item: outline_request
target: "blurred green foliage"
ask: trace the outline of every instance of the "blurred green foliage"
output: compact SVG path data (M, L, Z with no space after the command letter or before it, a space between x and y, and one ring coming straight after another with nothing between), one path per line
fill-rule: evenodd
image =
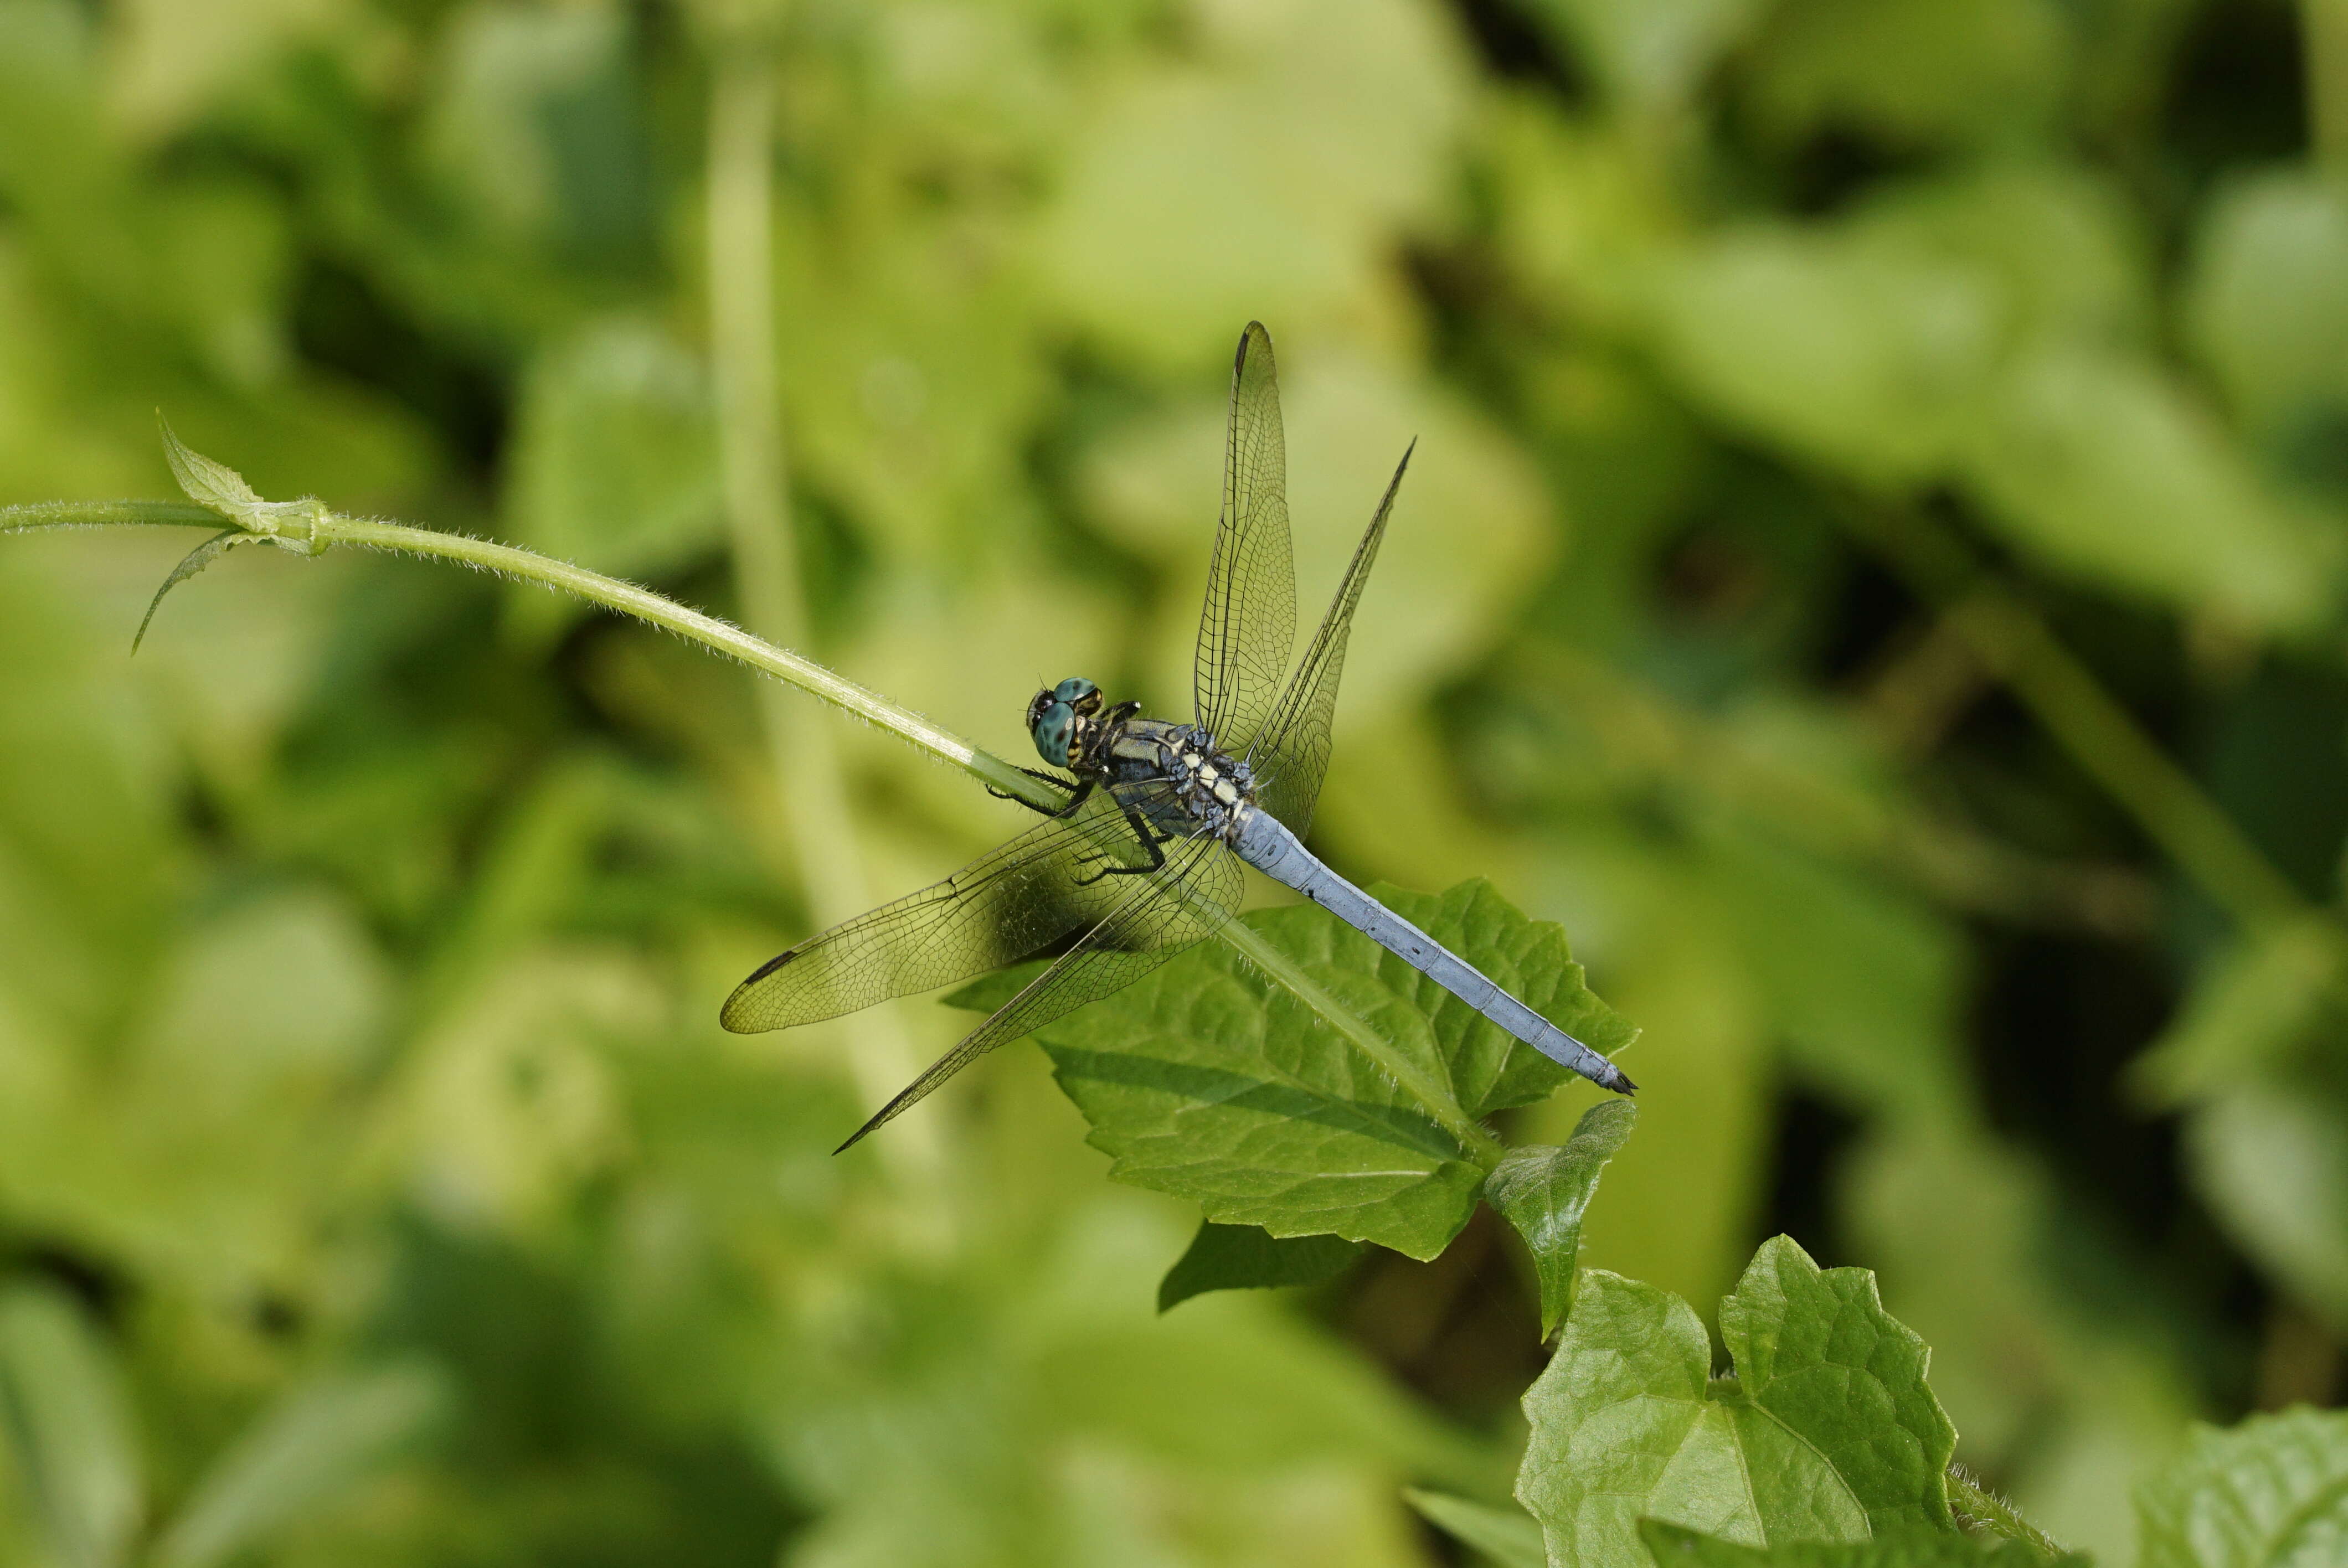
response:
M776 342L809 652L1011 757L1035 682L1081 670L1166 712L1183 708L1232 333L1252 315L1280 336L1303 599L1332 582L1406 440L1420 446L1354 643L1317 843L1345 871L1439 889L1474 874L1571 935L1601 995L1640 1027L1641 1119L1581 1224L1581 1257L1686 1303L1717 1302L1770 1231L1878 1271L1889 1311L1922 1336L1962 1457L2066 1542L2132 1562L2138 1478L2299 1435L2289 1416L2186 1448L2188 1419L2337 1397L2348 1311L2348 1105L2340 924L2348 734L2340 610L2348 446L2348 169L2305 128L2348 118L2348 87L2277 0L1031 0L669 5L474 0L0 0L0 499L170 494L153 411L274 496L503 537L733 611L702 174L713 60L775 59ZM1396 1487L1504 1499L1541 1324L1534 1269L1486 1214L1430 1264L1383 1253L1301 1302L1223 1290L1152 1316L1196 1209L1112 1185L1036 1052L1006 1053L845 1160L826 1151L967 1021L930 1005L770 1040L722 1035L716 1001L819 915L747 679L672 642L518 588L413 561L240 550L170 598L136 661L129 634L185 539L46 534L0 548L0 1365L11 1420L81 1456L72 1487L0 1471L0 1562L269 1561L1404 1563L1434 1560ZM929 880L1016 823L963 780L829 717L860 875L876 894ZM1590 1091L1513 1112L1521 1142L1564 1145Z

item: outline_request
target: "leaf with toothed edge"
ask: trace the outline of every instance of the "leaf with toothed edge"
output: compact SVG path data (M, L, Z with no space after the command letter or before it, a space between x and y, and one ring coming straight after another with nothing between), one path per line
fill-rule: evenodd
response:
M1595 1568L1647 1568L1639 1522L1655 1518L1746 1546L1797 1542L1860 1542L1891 1533L1955 1532L1945 1487L1955 1432L1924 1379L1930 1353L1918 1337L1883 1310L1868 1270L1822 1270L1787 1237L1765 1243L1720 1311L1721 1335L1735 1362L1734 1377L1714 1379L1710 1340L1694 1310L1677 1296L1601 1270L1585 1270L1555 1355L1523 1399L1531 1430L1516 1494L1542 1526L1552 1561Z
M1274 1237L1333 1235L1428 1259L1439 1253L1472 1214L1485 1173L1345 1036L1222 943L1207 942L1132 986L1039 1031L1061 1084L1092 1124L1090 1142L1112 1154L1115 1179L1193 1199L1215 1223L1260 1226ZM1406 964L1318 907L1300 906L1251 913L1246 921L1364 1023L1448 1082L1458 1103L1472 1118L1547 1096L1572 1075L1509 1036ZM1538 1010L1601 1051L1620 1049L1636 1031L1589 990L1559 927L1529 919L1478 879L1434 897L1382 886L1375 895Z
M156 591L134 635L132 652L138 651L161 602L172 589L199 573L231 548L242 544L263 542L260 538L238 528L227 529L199 545L179 562Z
M1628 1139L1636 1120L1636 1103L1615 1098L1591 1107L1563 1147L1521 1147L1511 1151L1488 1178L1485 1199L1516 1228L1532 1253L1540 1295L1542 1336L1547 1337L1565 1317L1577 1270L1578 1248L1583 1217L1604 1167Z

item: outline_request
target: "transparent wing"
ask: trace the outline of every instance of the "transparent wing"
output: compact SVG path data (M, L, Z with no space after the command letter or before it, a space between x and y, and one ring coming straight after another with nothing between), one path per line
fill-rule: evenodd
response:
M1117 903L1081 941L908 1086L839 1146L843 1150L901 1114L977 1058L1095 1000L1123 989L1220 927L1240 901L1242 879L1237 858L1219 838L1195 838L1166 846L1166 865L1152 876L1105 878L1124 887Z
M1194 696L1198 721L1228 751L1241 751L1259 731L1280 690L1294 644L1295 587L1285 491L1285 453L1274 360L1269 335L1260 323L1250 323L1241 335L1234 363L1220 518L1210 559L1209 581L1194 658Z
M1139 866L1148 859L1115 797L1097 789L1071 817L1046 820L938 883L826 929L768 961L735 989L720 1013L724 1028L744 1034L796 1026L858 1010L886 999L954 983L1027 957L1101 922L1139 877L1109 876L1084 882L1105 864ZM1128 803L1138 804L1161 785L1123 791Z
M1336 595L1296 671L1261 729L1247 756L1256 777L1259 803L1301 838L1307 832L1329 761L1334 708L1352 620L1379 547L1415 444L1405 454L1352 559Z

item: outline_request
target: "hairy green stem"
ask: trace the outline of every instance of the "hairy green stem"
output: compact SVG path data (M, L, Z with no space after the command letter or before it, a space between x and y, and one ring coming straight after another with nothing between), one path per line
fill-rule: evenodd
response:
M322 548L337 544L444 559L562 591L686 639L808 692L869 723L886 729L996 790L1049 810L1065 804L1063 797L1004 761L851 681L724 620L685 607L649 589L520 548L438 531L318 510L311 516L312 542ZM1497 1163L1503 1147L1465 1112L1447 1086L1385 1040L1253 930L1236 919L1220 924L1217 934L1337 1030L1389 1075L1486 1170ZM225 515L210 507L182 503L108 502L35 505L0 510L0 530L109 523L189 525L219 528Z
M1946 1473L1947 1493L1952 1512L1993 1533L2024 1543L2051 1560L2065 1555L2065 1548L2024 1518L2013 1505L1978 1483L1962 1465L1952 1464Z
M446 559L564 591L687 639L808 692L868 723L891 731L932 755L974 775L988 786L1049 809L1064 800L1010 764L821 665L773 645L737 626L685 607L651 590L516 547L422 528L329 514L317 524L317 537L328 542Z
M0 532L57 528L134 525L197 527L217 531L224 525L221 513L191 501L109 500L90 502L45 502L0 507Z

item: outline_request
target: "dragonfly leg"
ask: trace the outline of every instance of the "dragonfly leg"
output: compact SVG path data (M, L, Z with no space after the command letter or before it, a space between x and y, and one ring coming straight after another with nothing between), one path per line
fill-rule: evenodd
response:
M1063 818L1071 815L1093 788L1091 781L1072 781L1038 770L1022 767L1018 771L1034 779L1069 792L1070 797L1066 804L1057 808L1048 808L1037 805L1023 797L986 786L986 793L997 799L1012 801L1047 817Z
M1135 834L1137 841L1149 858L1149 863L1142 866L1121 866L1110 864L1107 856L1089 857L1099 868L1089 876L1078 878L1076 886L1087 886L1110 875L1148 875L1162 868L1166 861L1160 846L1175 838L1173 834L1156 832L1132 805L1124 806L1123 814Z

